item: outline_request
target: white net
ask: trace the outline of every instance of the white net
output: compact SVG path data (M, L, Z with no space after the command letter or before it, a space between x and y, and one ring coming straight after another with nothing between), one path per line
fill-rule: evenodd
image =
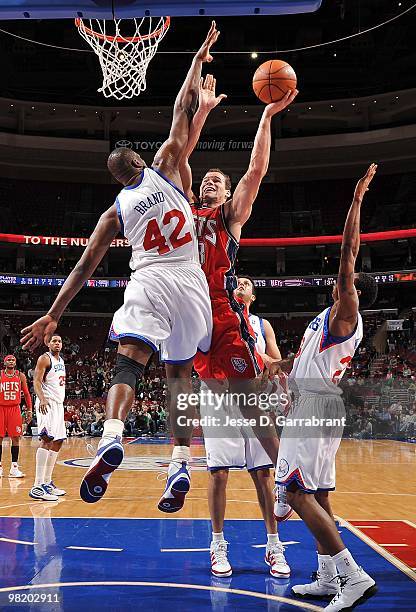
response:
M165 35L170 25L170 17L144 17L125 20L115 20L109 21L93 19L89 20L76 19L76 24L80 33L98 56L103 75L103 85L98 91L103 93L104 97L113 97L119 100L138 96L146 87L146 74L149 63L157 51L159 43Z

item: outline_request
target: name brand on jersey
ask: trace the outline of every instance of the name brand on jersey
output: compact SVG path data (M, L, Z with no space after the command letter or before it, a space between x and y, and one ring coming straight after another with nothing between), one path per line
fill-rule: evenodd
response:
M60 364L55 364L53 367L54 372L65 371L65 367L64 365L59 363Z
M15 381L7 381L5 382L1 382L0 385L0 392L15 391L19 391L20 387L19 383Z
M215 219L211 219L207 220L203 217L197 216L199 215L194 215L194 219L196 226L197 234L198 238L204 238L208 241L215 246L217 239L217 224Z
M158 204L165 202L165 197L163 192L157 192L153 193L144 200L140 201L135 207L134 205L134 210L135 210L142 215L146 213L149 209Z

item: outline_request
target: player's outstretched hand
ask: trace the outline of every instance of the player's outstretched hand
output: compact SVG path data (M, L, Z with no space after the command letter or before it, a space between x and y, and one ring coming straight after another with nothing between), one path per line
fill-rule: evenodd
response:
M57 327L57 322L50 315L46 315L35 321L35 322L21 330L22 337L20 341L23 349L33 351L44 342L46 344L50 339Z
M364 177L361 178L358 182L355 189L354 198L361 201L366 193L369 189L369 186L376 173L378 167L376 163L372 163L368 169Z
M199 105L204 111L208 112L217 106L222 100L227 98L227 94L221 94L216 97L216 79L210 74L205 75L205 79L201 77L199 87Z
M196 58L203 62L210 62L214 59L210 53L210 49L212 45L216 42L219 36L220 32L216 28L216 22L212 21L210 29L206 38L196 55Z
M288 90L285 96L280 100L267 105L264 112L268 115L272 116L282 111L290 105L296 97L299 92L296 88L295 90Z
M41 402L39 405L39 411L43 414L47 414L48 410L49 410L49 406L47 402L43 403Z

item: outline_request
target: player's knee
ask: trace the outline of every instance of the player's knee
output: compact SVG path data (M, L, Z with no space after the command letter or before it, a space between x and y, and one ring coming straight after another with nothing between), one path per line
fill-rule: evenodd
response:
M115 367L115 372L109 388L117 384L125 384L131 387L135 391L137 383L142 378L145 366L142 364L126 356L119 353L117 355Z
M311 495L306 493L301 489L293 482L287 489L287 502L292 508L296 510L303 507L311 501Z
M227 483L228 479L228 469L220 469L218 470L212 470L210 473L212 479L215 484L215 486L221 487L225 487Z

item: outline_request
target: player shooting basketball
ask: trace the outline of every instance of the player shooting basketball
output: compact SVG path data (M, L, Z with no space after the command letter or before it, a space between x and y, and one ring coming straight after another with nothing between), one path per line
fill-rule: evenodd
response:
M103 435L98 447L97 454L83 480L80 493L83 500L90 503L98 501L105 493L111 473L121 464L124 452L121 442L125 419L133 403L136 387L152 354L160 349L171 388L171 424L176 422L177 397L179 393L188 394L191 390L191 375L193 358L198 348L207 352L211 338L212 316L206 279L199 264L197 243L192 215L183 193L179 170L179 160L188 140L190 123L196 107L202 64L211 61L210 49L218 38L219 34L213 21L207 37L195 56L188 74L175 102L172 125L169 136L156 155L151 168L131 149L118 148L109 155L108 167L114 178L124 185L115 202L101 217L80 260L65 282L47 315L22 330L24 348L33 349L49 339L65 309L93 273L115 237L122 231L132 247L131 267L133 272L124 295L124 304L114 315L110 337L119 343L115 371L106 402L106 418ZM189 467L191 426L174 432L175 442L165 491L159 503L159 509L166 512L175 512L181 508L190 485ZM192 417L194 412L189 407L185 416Z

